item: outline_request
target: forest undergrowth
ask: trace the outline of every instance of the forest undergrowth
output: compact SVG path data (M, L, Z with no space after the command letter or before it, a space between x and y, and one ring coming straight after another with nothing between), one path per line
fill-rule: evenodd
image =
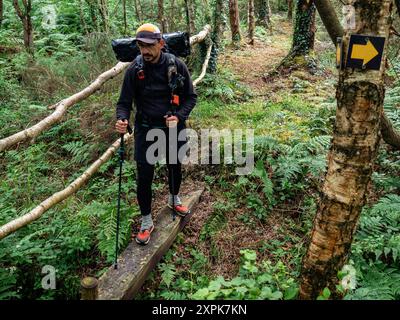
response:
M334 96L337 73L334 67L334 52L323 39L317 40L318 64L314 74L301 69L264 81L262 76L278 64L290 47L290 26L281 15L275 15L272 34L259 26L256 30L256 45L250 49L244 44L240 51L227 47L220 58L218 73L206 77L198 87L199 101L191 116L190 127L197 129L204 128L255 129L255 170L248 176L236 176L233 165L216 165L185 168L183 192L188 193L199 179L205 186L205 193L192 219L148 279L139 295L139 299L291 299L297 298L301 263L311 228L326 167L326 159L335 118L336 101ZM38 220L0 241L0 299L78 299L80 279L87 275L99 277L112 263L114 253L118 160L116 155L107 162L87 185L70 198L48 211ZM49 196L63 188L80 175L119 136L114 132L115 104L123 77L119 76L88 99L73 107L63 121L38 137L34 144L22 144L0 154L0 225L29 211ZM44 53L52 40L63 58L41 54L33 61L23 53L17 53L10 59L1 59L0 80L0 138L5 137L35 123L49 113L48 106L77 91L115 63L108 41L100 37L83 41L78 51L70 43L71 39L54 39L38 43ZM371 183L368 204L364 207L349 262L339 274L338 288L343 292L345 299L400 299L400 153L382 144ZM128 149L128 161L124 162L122 221L119 247L124 248L130 240L132 231L137 225L139 213L135 197L136 191L135 166L132 159L132 149ZM389 73L392 84L386 93L385 112L395 125L400 129L400 84L394 74L400 66L400 62L394 60L394 67ZM167 192L164 167L158 166L156 172L154 209L163 206ZM48 264L57 269L57 290L42 290L42 268ZM324 290L319 299L329 299L329 290ZM257 67L249 68L249 60Z

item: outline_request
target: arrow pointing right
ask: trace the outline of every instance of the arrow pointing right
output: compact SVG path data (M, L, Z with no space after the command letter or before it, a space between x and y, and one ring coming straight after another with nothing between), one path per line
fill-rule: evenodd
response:
M379 53L369 39L366 45L364 45L354 44L352 49L351 58L352 59L359 59L363 60L363 66L365 65L378 55Z

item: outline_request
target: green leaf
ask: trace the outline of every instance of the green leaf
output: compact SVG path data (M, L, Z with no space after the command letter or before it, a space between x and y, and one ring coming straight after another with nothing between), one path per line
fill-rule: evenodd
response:
M324 288L322 294L325 298L329 298L331 294L330 290L328 288Z
M296 287L289 287L289 288L285 290L284 295L284 300L289 300L294 299L297 295L299 291L300 290Z
M203 300L207 298L205 297L207 297L209 293L209 289L207 288L201 288L203 289L199 289L195 294L192 295L193 299L198 300Z

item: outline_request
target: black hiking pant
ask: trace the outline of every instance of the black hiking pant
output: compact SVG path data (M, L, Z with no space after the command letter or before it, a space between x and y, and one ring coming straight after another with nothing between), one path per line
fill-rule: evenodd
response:
M151 213L152 193L151 187L153 181L155 164L149 163L148 159L146 159L146 151L155 141L147 141L146 136L148 132L153 127L145 127L135 122L134 143L134 158L137 164L137 198L141 213L141 215L147 215ZM171 194L178 195L182 179L182 168L180 159L176 158L176 162L169 163L169 148L170 150L168 129L162 128L167 137L165 146L168 174L168 178L169 190ZM177 148L173 152L177 151L186 144L186 136L184 141L176 141ZM186 127L184 123L178 125L177 134ZM172 180L174 183L172 186Z

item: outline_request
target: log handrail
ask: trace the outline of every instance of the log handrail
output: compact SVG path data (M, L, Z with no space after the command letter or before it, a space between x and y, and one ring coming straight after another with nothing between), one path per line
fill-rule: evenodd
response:
M0 152L1 152L16 144L30 139L31 141L41 133L60 121L69 108L88 97L101 88L104 83L113 78L125 70L132 62L118 62L114 67L104 72L87 87L79 92L71 96L60 101L54 105L56 107L54 112L36 124L28 128L0 140ZM190 38L190 45L198 43L204 40L211 30L211 25L206 25L200 33L191 37Z

